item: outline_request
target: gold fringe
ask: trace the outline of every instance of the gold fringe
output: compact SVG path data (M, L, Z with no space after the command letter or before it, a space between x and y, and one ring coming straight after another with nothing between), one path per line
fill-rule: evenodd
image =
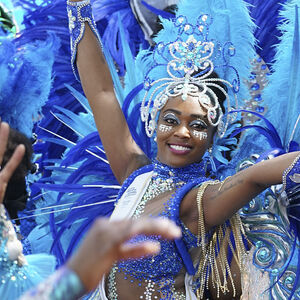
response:
M242 236L245 234L243 226L240 217L238 213L234 214L229 220L230 226L223 224L216 227L212 236L209 241L206 240L206 236L202 198L207 186L212 185L219 184L219 181L206 181L199 187L197 195L197 203L199 216L198 229L198 246L200 247L201 257L195 279L199 279L200 283L200 287L197 291L197 299L202 299L203 297L205 288L208 289L209 278L211 279L212 285L217 291L217 297L220 298L220 291L225 295L229 290L229 282L233 290L233 294L234 298L236 294L236 290L227 257L228 244L223 241L228 241L230 247L234 257L240 269L242 269L242 261L246 254L246 250L244 245ZM230 233L232 230L236 247L235 250L230 240ZM220 185L222 186L225 181Z

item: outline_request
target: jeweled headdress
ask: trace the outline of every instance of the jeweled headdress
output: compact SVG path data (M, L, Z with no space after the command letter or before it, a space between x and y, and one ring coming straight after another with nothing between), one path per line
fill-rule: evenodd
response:
M144 94L141 109L141 118L145 125L147 135L151 137L155 132L158 113L164 106L170 97L182 96L183 101L189 95L197 98L201 105L207 110L209 123L214 126L218 126L219 132L224 133L228 123L232 118L232 114L227 114L225 119L215 92L218 88L227 99L227 113L233 108L238 108L238 94L240 99L246 99L248 94L247 89L242 85L241 78L247 78L250 70L250 59L254 53L253 47L254 41L252 33L253 25L244 2L236 0L230 1L207 1L186 0L179 3L176 17L172 20L161 20L164 29L160 31L155 39L156 45L153 50L143 51L137 56L137 68L144 71ZM219 76L211 76L217 73Z

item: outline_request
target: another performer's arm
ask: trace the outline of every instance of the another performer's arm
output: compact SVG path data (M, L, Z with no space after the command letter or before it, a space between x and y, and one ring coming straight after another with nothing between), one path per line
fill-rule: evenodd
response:
M82 40L78 43L76 60L82 86L91 106L96 124L107 156L113 171L118 181L121 183L127 178L130 173L148 162L147 157L137 145L133 139L118 101L115 94L112 79L102 51L100 43L86 21L85 31ZM70 3L82 2L73 0Z
M221 224L265 189L273 185L282 183L283 172L291 165L300 152L292 152L269 160L263 161L237 173L223 182L215 185L209 185L206 189L203 195L203 202L204 216L207 230L217 225ZM198 217L196 199L197 193L197 189L193 189L184 199L181 206L181 213L183 221L187 224L194 233L197 233L197 223Z

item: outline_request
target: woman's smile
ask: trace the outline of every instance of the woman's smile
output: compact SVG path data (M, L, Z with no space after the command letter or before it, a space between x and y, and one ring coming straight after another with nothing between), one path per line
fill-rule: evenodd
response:
M177 144L168 144L169 147L171 152L173 152L175 154L180 155L184 155L189 153L192 149L193 148L187 145Z

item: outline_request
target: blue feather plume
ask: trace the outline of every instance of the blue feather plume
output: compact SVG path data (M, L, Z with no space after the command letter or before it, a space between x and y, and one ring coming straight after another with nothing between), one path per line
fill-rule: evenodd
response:
M284 5L281 15L284 21L279 27L282 34L280 38L280 42L276 47L276 54L273 66L274 71L269 78L269 83L263 92L263 96L266 106L270 107L266 115L267 118L272 121L274 125L277 129L286 150L289 151L289 146L292 140L296 141L300 141L300 126L296 123L299 121L300 109L300 85L299 81L300 71L300 45L299 18L298 7L299 1L295 0Z
M4 37L0 37L0 116L2 120L8 122L10 126L22 132L29 137L31 137L34 123L38 121L41 117L42 108L48 99L52 82L52 68L55 58L55 54L59 47L59 40L52 35L44 41L37 41L29 43L20 48L16 46L15 40Z

